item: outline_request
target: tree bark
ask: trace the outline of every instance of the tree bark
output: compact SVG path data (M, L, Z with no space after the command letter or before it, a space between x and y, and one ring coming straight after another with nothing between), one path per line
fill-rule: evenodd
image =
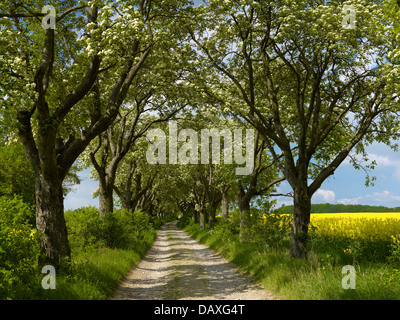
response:
M37 174L36 179L35 197L36 203L36 226L38 231L41 235L40 245L44 256L40 262L44 264L50 264L57 267L64 258L70 258L71 252L68 240L67 228L64 217L64 211L62 185L62 180L50 174L45 174Z
M249 227L250 217L250 201L251 197L249 197L249 192L245 193L243 189L240 189L238 195L238 204L240 215L240 220L239 237L239 241L242 242L244 241L247 235L246 229Z
M210 202L209 209L209 220L208 222L210 227L212 227L213 226L215 222L216 212L218 205L219 204L211 203Z
M195 209L192 209L192 219L193 223L197 223L198 221L198 217L197 213Z
M113 201L113 183L111 183L105 179L99 179L100 183L99 184L99 216L102 217L107 213L112 213L114 208Z
M42 117L38 115L39 121L37 136L38 147L34 139L30 121L33 113L20 111L18 115L18 120L20 125L19 132L19 136L24 147L27 156L35 171L35 198L36 226L38 231L41 235L40 240L40 245L43 255L39 263L50 264L57 268L59 264L64 258L70 258L71 253L68 241L67 229L64 217L64 211L62 183L68 171L69 167L60 166L57 161L60 154L59 148L57 148L56 130L55 126L45 125ZM47 108L47 104L44 101L43 108Z
M200 230L204 230L205 229L206 219L205 212L205 208L203 204L200 208L199 213L199 228Z
M310 221L311 207L311 197L309 196L307 188L296 188L294 191L294 212L291 232L290 239L290 256L293 258L307 258L307 248L308 230Z
M223 218L227 218L229 215L229 207L228 192L228 188L222 187L221 190L221 198L222 204L221 202L222 216Z
M221 191L219 190L211 190L211 187L208 193L209 203L209 216L208 223L210 227L213 227L214 223L215 223L216 211L220 203L222 198Z
M131 212L132 211L132 207L130 201L129 202L128 198L123 197L119 197L121 202L121 209L126 210Z

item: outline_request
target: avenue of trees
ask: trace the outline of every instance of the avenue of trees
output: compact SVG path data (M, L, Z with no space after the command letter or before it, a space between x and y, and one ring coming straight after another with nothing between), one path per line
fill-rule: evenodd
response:
M99 199L100 216L113 211L117 199L121 207L130 211L142 210L150 215L187 214L204 229L207 221L212 226L218 209L227 217L232 204L239 209L241 226L246 227L252 204L257 198L271 204L277 184L285 180L292 188L293 217L290 241L290 255L294 258L306 258L312 196L350 154L354 167L359 168L369 160L364 148L375 141L395 148L399 127L400 57L399 19L400 9L395 0L363 1L245 0L194 2L183 0L148 0L14 1L4 0L0 5L0 195L20 194L24 201L35 206L37 229L41 235L41 248L48 262L57 265L71 254L64 215L64 196L79 179L79 170L90 167L100 186L95 192ZM216 141L209 139L205 146L200 139L202 130L220 135ZM356 13L356 22L353 27L346 24L348 5ZM166 160L150 164L148 156L149 147L160 160L166 151ZM160 144L161 131L166 135L166 150L154 147ZM57 13L53 16L41 8L52 5ZM249 172L240 175L236 172L248 164Z

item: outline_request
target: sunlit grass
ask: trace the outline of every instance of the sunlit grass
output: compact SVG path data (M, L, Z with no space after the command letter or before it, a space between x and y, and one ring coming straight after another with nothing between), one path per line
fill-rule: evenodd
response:
M309 256L307 260L289 258L289 241L284 241L284 245L276 248L269 248L264 246L231 240L227 241L221 234L198 229L198 224L188 226L184 229L195 239L205 244L222 255L241 269L252 276L280 299L305 299L318 300L322 299L335 300L364 300L381 299L392 300L400 298L400 272L396 267L383 261L363 259L356 260L354 256L343 253L343 249L332 246L327 243L320 243L309 250ZM356 270L356 289L342 289L342 268L346 265L353 265ZM338 245L342 244L339 240Z
M143 239L128 249L108 248L93 248L89 250L78 250L72 253L72 262L65 268L57 272L56 277L56 290L43 290L38 282L38 288L29 294L30 299L41 299L74 300L101 300L109 298L125 275L137 264L151 246L157 233L153 230L145 233Z

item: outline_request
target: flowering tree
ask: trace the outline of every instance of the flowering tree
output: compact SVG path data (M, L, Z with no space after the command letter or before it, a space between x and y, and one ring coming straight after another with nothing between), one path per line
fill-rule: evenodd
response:
M158 122L166 121L183 108L177 101L175 107L166 102L170 99L166 95L166 91L161 91L160 87L156 88L149 82L143 81L141 77L137 82L144 82L143 86L137 83L135 96L131 105L124 108L120 108L119 116L107 130L104 135L99 135L97 143L90 152L90 158L99 181L99 204L100 216L102 216L107 212L113 212L113 192L115 190L115 181L119 165L128 152L137 148L136 141L154 124ZM157 115L150 115L149 112L157 113ZM162 96L161 99L156 97ZM129 170L133 170L135 166Z
M293 190L294 210L290 244L291 257L307 257L307 240L312 196L353 150L366 156L364 146L373 141L389 143L398 125L398 119L394 113L396 100L385 72L390 67L385 60L391 49L387 41L390 31L385 25L384 8L373 1L337 1L324 5L323 1L286 0L282 1L258 1L248 0L222 1L216 0L197 8L197 20L187 22L187 28L198 51L199 70L214 70L209 76L209 93L219 99L222 112L227 109L246 120L264 136L267 146L277 165ZM356 20L349 25L346 21L348 7L356 14Z
M106 130L116 117L121 106L129 100L129 91L143 64L157 46L168 46L168 41L173 41L167 30L173 32L173 12L180 6L174 2L170 7L168 2L158 5L150 1L118 1L98 0L57 2L53 7L40 11L46 1L3 1L0 5L0 69L3 76L0 80L0 89L2 117L17 131L29 160L35 172L36 225L42 235L41 245L47 260L57 266L63 258L70 256L66 227L63 212L63 202L62 183L73 163L93 139Z

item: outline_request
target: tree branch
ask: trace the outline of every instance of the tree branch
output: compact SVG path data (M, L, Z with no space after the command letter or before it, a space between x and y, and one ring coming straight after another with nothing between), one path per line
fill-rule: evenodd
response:
M23 145L26 154L37 175L39 173L40 165L38 150L36 145L32 131L31 122L31 117L33 112L26 111L24 110L20 110L17 115L17 119L19 123L18 135Z
M77 5L79 6L72 7L63 12L56 17L56 22L58 22L64 18L66 16L72 12L79 10L86 7L86 5Z

